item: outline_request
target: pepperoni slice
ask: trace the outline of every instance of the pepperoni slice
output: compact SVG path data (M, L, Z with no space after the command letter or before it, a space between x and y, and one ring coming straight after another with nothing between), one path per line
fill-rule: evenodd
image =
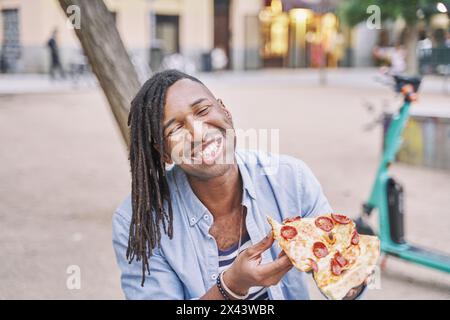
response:
M314 255L318 258L322 258L328 255L328 250L325 244L321 242L315 242L313 245L313 251Z
M348 264L348 260L344 257L343 257L339 251L335 253L334 260L338 263L340 267L344 267Z
M356 245L359 243L359 239L360 239L358 232L355 230L353 233L351 241L351 244Z
M288 218L283 221L283 223L288 223L301 220L301 217L299 216L294 217Z
M351 219L344 215L335 214L331 214L333 220L338 223L341 224L347 224L351 222Z
M293 238L297 235L297 231L296 228L286 225L288 226L283 226L281 229L281 235L285 240L289 240Z
M332 259L331 262L331 271L333 275L339 276L342 272L341 266L339 264L336 260L337 259Z
M312 269L314 272L318 272L318 266L316 262L312 259L308 259L310 260L310 264Z
M315 219L315 225L319 228L326 232L328 232L332 230L334 226L333 220L327 217L319 217Z

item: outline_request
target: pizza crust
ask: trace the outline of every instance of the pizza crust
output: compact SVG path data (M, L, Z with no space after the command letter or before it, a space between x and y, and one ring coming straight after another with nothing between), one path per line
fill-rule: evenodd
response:
M374 270L379 256L379 239L374 236L360 235L360 242L361 252L355 263L350 269L343 272L338 281L319 288L329 299L339 300L343 299L350 290L362 284Z

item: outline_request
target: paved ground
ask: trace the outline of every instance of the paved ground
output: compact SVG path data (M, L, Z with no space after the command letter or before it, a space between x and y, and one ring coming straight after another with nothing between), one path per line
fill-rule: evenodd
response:
M5 78L0 77L0 165L0 262L0 298L65 299L122 299L119 277L111 244L111 213L129 191L129 171L126 152L102 94L91 85L76 90L64 84L54 90L39 79L28 79L29 90L8 90ZM389 90L373 83L374 71L330 72L328 87L318 87L316 74L312 72L267 72L200 76L233 112L236 126L242 128L280 128L280 151L300 158L309 164L321 182L334 209L355 216L369 191L380 150L380 128L364 132L363 127L374 117L362 106L366 100L380 108L384 100L395 102ZM450 199L450 172L395 164L393 172L407 187L407 235L411 240L449 253ZM382 272L380 288L368 291L367 299L450 299L450 275L389 258L386 270ZM442 93L439 80L425 81L425 89L417 108L433 107L449 108L449 96ZM81 269L81 290L68 290L66 268L77 264ZM312 298L321 298L311 282Z

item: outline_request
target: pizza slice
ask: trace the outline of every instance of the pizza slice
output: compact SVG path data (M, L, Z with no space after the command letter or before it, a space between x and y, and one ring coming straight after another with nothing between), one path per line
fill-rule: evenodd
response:
M379 240L376 236L359 235L356 230L355 223L348 217L338 214L330 214L312 218L302 218L298 217L286 219L282 224L268 216L268 220L272 227L274 237L295 267L304 272L312 272L314 280L321 291L330 299L342 299L353 288L361 284L373 271L378 260L380 248Z

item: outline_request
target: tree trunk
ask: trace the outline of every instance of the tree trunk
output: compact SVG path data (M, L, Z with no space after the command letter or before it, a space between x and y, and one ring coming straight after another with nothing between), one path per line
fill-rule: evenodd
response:
M418 60L417 53L418 33L418 29L416 25L408 25L406 31L405 39L406 53L406 58L407 72L410 74L418 74Z
M140 85L137 74L125 48L114 22L113 17L102 0L58 0L66 15L70 17L74 12L66 10L69 6L74 5L78 7L80 11L80 28L75 30L76 34L80 41L84 51L109 103L127 147L130 143L127 121L130 105L132 99L139 89Z

